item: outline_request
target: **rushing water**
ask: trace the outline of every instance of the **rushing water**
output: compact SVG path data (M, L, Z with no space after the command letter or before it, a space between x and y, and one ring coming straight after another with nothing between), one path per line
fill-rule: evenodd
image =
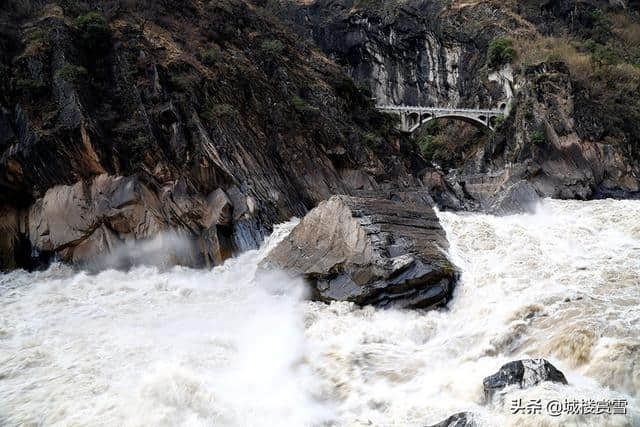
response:
M328 305L304 301L304 284L277 273L254 278L258 261L295 223L280 225L261 250L247 253L211 271L141 267L128 272L107 271L97 275L76 273L60 265L38 273L15 272L0 277L0 425L256 426L422 426L439 421L458 411L476 411L486 426L640 426L640 201L604 201L590 202L546 201L536 214L505 217L439 213L451 243L451 256L464 272L447 311L384 311L341 303ZM481 380L507 361L528 357L545 357L566 374L569 386L545 383L531 389L509 391L502 402L484 403ZM513 399L550 401L568 399L627 400L627 415L542 415L511 414Z

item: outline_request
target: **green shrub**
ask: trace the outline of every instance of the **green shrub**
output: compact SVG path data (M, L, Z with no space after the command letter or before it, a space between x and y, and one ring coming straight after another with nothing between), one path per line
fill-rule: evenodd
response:
M167 72L170 84L173 90L184 92L188 92L200 78L198 72L191 63L181 60L176 60L178 61L170 62L167 66Z
M363 144L364 143L368 148L376 149L381 148L384 144L383 140L379 135L374 132L368 132L362 135Z
M609 46L607 46L597 43L590 39L585 43L586 49L590 52L592 60L600 65L615 65L623 62L623 59L618 52L617 52Z
M416 143L421 154L425 159L430 162L443 163L448 161L452 155L447 147L447 140L446 135L442 134L434 135L428 134L417 140Z
M81 37L87 48L94 49L105 49L110 45L111 35L111 30L102 14L98 12L91 12L79 16L75 19L74 24L81 32Z
M497 68L505 64L513 62L517 57L517 52L513 46L513 41L507 38L499 37L490 42L487 53L487 63L490 68Z
M416 144L420 152L425 159L431 160L435 151L435 147L433 144L433 139L434 139L433 135L425 135L416 141Z
M172 88L179 91L185 92L189 90L192 84L193 80L192 76L188 74L181 74L171 74L169 78Z
M604 15L603 11L599 8L594 8L589 11L588 15L591 20L595 22L596 21L598 21L602 19Z
M207 109L205 112L205 118L211 121L222 118L226 118L235 117L238 113L236 109L232 105L224 103L220 103L218 104L209 104Z
M44 52L48 50L50 46L50 39L49 34L45 31L41 29L35 29L27 34L25 41L26 47L26 51L31 54L35 54Z
M266 40L261 43L261 50L266 54L272 56L280 55L284 50L284 44L280 40L274 39L269 39L271 40Z
M209 48L201 50L198 55L200 60L206 65L210 66L222 62L224 58L223 54L220 48L215 45Z
M300 97L296 95L292 99L292 103L296 111L303 113L308 112L315 111L318 110L314 107L309 105L305 100Z
M17 90L21 91L26 92L33 95L39 95L43 93L46 89L46 84L41 81L30 79L17 79L15 82L15 86Z
M380 112L373 110L373 113L369 120L369 123L380 130L381 135L388 136L398 128L400 121L400 116L392 113Z
M292 102L294 106L296 109L305 107L306 106L306 102L300 97L296 95L296 96L293 97Z
M530 100L526 105L524 111L524 119L530 122L533 121L535 117L534 114L534 108L533 104Z
M71 82L77 82L83 79L88 75L87 71L84 67L72 64L67 64L55 72L55 76Z
M345 100L348 109L355 113L358 112L356 117L365 111L369 111L374 104L369 91L361 87L360 87L349 77L338 74L330 77L329 83L334 89L337 96Z
M546 142L546 137L544 132L540 130L534 130L529 136L530 141L535 144L541 144L545 142Z

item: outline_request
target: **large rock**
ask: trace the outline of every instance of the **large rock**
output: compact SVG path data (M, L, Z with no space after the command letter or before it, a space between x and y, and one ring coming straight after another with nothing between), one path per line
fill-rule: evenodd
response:
M427 427L478 427L479 425L475 419L475 414L468 412L461 412L456 414L455 414L444 420L436 424Z
M510 186L499 195L491 207L491 212L495 214L502 215L521 213L535 213L536 207L541 200L535 189L531 184L524 180L520 180Z
M162 265L178 264L199 267L220 264L234 252L231 241L227 236L234 208L224 190L216 189L206 198L196 193L183 181L159 189L160 197L135 176L127 177L104 175L69 186L60 185L50 189L30 207L26 215L28 225L26 231L27 247L38 253L50 253L79 267L95 270L106 268L125 268L139 263ZM14 229L12 240L0 239L0 246L12 249L17 233ZM0 231L11 216L6 213L0 216ZM14 217L12 224L15 230L18 223ZM10 265L10 260L3 260L3 264Z
M553 366L551 363L544 359L526 359L507 363L500 368L498 372L484 379L483 383L485 395L488 400L497 392L512 384L523 389L532 387L542 382L549 381L567 384L567 381L563 373Z
M446 303L450 297L457 278L457 271L443 252L448 246L445 234L434 212L429 206L388 200L342 196L334 196L308 213L286 238L263 261L263 267L275 267L285 269L304 276L312 285L315 299L325 301L338 300L387 307L427 308Z

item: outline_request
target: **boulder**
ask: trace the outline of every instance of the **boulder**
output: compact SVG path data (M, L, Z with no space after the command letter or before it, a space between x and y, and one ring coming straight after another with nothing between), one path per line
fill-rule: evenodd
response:
M105 268L124 268L141 263L165 266L175 264L196 267L218 265L233 254L232 242L225 234L221 235L220 227L229 228L233 213L233 208L230 200L222 189L216 189L206 199L194 193L183 180L160 190L162 199L135 176L125 177L102 174L90 180L79 182L71 186L57 186L50 189L29 208L28 215L28 235L29 247L38 252L55 254L58 258L85 269L95 271ZM0 239L0 246L15 252L13 241ZM4 218L12 219L0 209L0 231ZM9 260L0 259L3 265L13 266Z
M485 396L489 401L495 393L511 385L515 385L522 389L532 387L538 384L547 381L556 382L567 385L567 381L563 373L553 366L551 363L544 359L526 359L510 362L502 366L497 373L485 378L483 381Z
M504 215L520 213L535 213L536 206L540 199L534 187L528 181L520 180L506 189L505 191L501 192L493 204L490 210L493 214Z
M461 412L456 414L455 414L444 420L436 424L427 427L478 427L479 425L476 420L474 414L469 412Z
M280 268L304 276L312 287L314 299L322 301L349 301L362 305L370 304L382 307L417 308L428 308L444 304L449 300L458 276L457 270L447 258L444 252L448 247L446 236L433 209L426 205L407 202L347 196L334 196L309 212L284 240L272 250L261 264L262 268Z
M161 231L160 221L156 212L160 210L160 205L150 192L134 177L116 177L103 174L88 182L79 182L71 186L56 186L47 191L43 198L37 200L31 207L29 213L29 236L33 246L39 250L54 251L76 246L91 235L103 224L107 224L110 230L116 231L121 239L134 238L147 238ZM108 247L102 245L91 247ZM98 240L103 241L101 236ZM84 253L81 258L85 258Z

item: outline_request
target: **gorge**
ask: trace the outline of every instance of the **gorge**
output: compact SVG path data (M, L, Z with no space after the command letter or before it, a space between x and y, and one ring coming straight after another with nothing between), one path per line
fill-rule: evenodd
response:
M447 426L640 426L640 321L638 284L640 236L640 18L637 2L622 0L384 0L7 0L0 8L0 396L0 425ZM564 410L575 401L609 408L601 414ZM537 401L544 405L539 413L512 410L513 403ZM559 401L562 413L548 412Z
M0 269L45 267L53 258L86 266L106 252L170 231L187 237L194 249L186 256L172 256L188 266L211 266L258 245L275 224L302 214L332 195L423 188L442 209L489 211L517 185L546 198L589 199L610 196L628 198L638 194L638 88L637 15L632 7L595 0L575 3L533 1L502 5L494 2L400 1L396 4L374 1L248 1L182 2L72 1L11 1L1 11L0 190ZM499 109L510 99L508 113L489 134L463 123L433 120L434 128L424 125L426 134L409 137L396 132L396 118L375 110L375 105L415 105Z

